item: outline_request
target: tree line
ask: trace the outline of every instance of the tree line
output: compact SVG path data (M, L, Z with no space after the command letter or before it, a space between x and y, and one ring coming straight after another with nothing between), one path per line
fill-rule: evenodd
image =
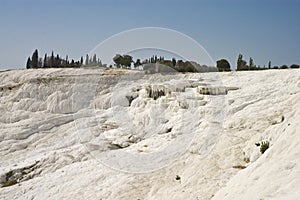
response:
M113 58L114 63L114 67L119 68L124 68L131 69L131 68L150 71L151 72L159 72L163 71L167 72L168 68L178 72L204 72L231 71L231 67L229 62L225 59L221 59L216 62L216 67L211 66L201 65L198 63L191 61L176 60L176 57L169 60L161 56L154 55L149 58L142 61L139 58L134 61L132 56L128 55L124 55L116 54ZM55 55L53 51L49 57L46 52L43 58L39 56L37 48L33 53L31 57L28 57L26 64L26 69L35 68L78 68L83 66L88 67L106 67L107 65L102 63L100 59L95 54L91 57L87 54L84 59L82 55L80 59L76 61L72 58L70 61L67 54L64 59L58 54ZM262 70L273 69L278 69L299 68L299 65L293 64L288 67L287 65L277 66L272 66L270 61L268 62L268 66L255 65L252 57L251 56L248 63L243 59L243 55L239 53L237 60L236 66L236 71ZM113 67L111 64L109 67Z
M277 69L299 68L299 65L297 64L292 64L292 65L288 67L287 65L276 66L272 66L271 61L268 62L268 66L265 65L261 67L260 65L255 65L252 57L250 57L249 62L248 64L247 61L243 59L243 55L241 54L239 54L237 60L236 71L243 71L258 70ZM229 62L225 59L221 59L216 62L216 65L219 71L231 71L231 68Z
M31 57L28 57L26 64L26 68L28 69L35 68L78 68L82 66L103 66L100 59L98 59L95 53L92 58L89 58L89 55L87 54L84 62L83 56L81 56L80 60L76 61L73 59L69 60L68 56L67 54L65 58L63 58L58 54L55 55L53 51L52 52L50 56L48 56L45 52L44 58L40 57L39 56L37 48L33 53Z
M191 61L176 60L176 58L173 58L170 60L163 58L165 57L154 55L148 59L146 59L142 61L139 58L134 61L132 56L128 55L124 55L116 54L113 59L115 68L128 68L128 69L132 68L132 64L133 64L133 68L138 69L147 70L152 72L156 68L156 72L162 72L162 71L166 72L171 70L179 72L214 72L218 71L216 67L207 66L205 65L201 65L195 62Z
M293 64L289 67L286 65L285 64L280 66L272 66L272 65L271 61L268 62L268 66L265 65L261 67L259 64L258 66L254 64L254 61L252 57L251 56L249 60L249 64L243 59L243 55L239 53L237 61L237 66L236 70L239 71L259 70L276 69L278 69L299 68L299 65L297 64Z

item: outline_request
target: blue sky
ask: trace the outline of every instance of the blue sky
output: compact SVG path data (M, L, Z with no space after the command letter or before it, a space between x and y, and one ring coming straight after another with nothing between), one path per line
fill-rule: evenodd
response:
M53 50L63 56L67 54L72 58L76 59L92 50L97 44L111 36L125 30L143 27L161 27L173 29L183 33L193 38L204 47L214 60L226 57L234 68L238 54L242 53L247 61L253 56L255 64L266 65L270 59L273 65L300 63L300 1L294 0L201 0L97 0L0 0L0 68L24 68L27 57L31 55L34 49L38 48L41 56L45 53Z

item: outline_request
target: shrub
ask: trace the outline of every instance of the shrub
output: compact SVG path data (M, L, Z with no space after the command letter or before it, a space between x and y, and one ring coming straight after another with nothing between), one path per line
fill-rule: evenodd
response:
M250 158L249 157L245 157L244 160L244 162L249 163L250 162Z
M181 177L178 175L176 175L175 180L181 180Z
M293 69L298 68L299 68L299 65L296 64L293 64L289 67L291 68L295 68Z
M287 69L289 67L287 65L283 65L279 68L282 69Z
M246 167L247 166L240 165L237 165L233 166L233 168L238 169L245 169Z
M269 141L266 141L261 143L260 152L263 154L269 147Z

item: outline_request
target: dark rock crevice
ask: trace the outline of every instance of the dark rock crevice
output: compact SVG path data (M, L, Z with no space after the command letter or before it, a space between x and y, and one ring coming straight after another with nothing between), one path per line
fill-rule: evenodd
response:
M2 175L1 174L0 183L0 187L8 187L24 181L31 179L35 176L30 172L32 172L38 168L38 165L39 161L38 161L33 164L22 168L14 169Z

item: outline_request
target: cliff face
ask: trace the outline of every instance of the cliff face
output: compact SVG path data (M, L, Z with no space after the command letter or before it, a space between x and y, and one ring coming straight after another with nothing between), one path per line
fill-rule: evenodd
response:
M273 70L263 71L195 74L145 74L137 71L94 69L37 69L35 70L13 70L0 73L0 194L2 199L159 199L258 199L262 198L299 199L300 173L300 142L299 127L300 70ZM269 142L269 148L261 155L260 148L264 142Z

